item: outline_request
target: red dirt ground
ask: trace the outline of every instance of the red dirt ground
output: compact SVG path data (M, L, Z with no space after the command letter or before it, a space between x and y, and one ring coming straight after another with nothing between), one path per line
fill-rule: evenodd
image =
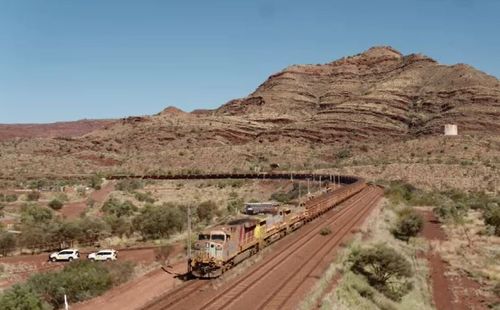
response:
M69 219L77 218L84 212L87 207L86 199L83 201L66 204L60 211L63 216ZM104 186L99 190L92 192L89 199L93 199L97 203L102 203L106 200L108 196L114 189L114 183L110 182Z
M72 309L84 310L103 309L111 310L134 309L139 309L155 298L181 284L183 282L175 278L173 274L169 274L159 269L155 270L115 288L111 289L101 296L72 306ZM186 265L185 258L181 258L172 263L170 271L174 273L186 273ZM154 260L154 249L152 257L147 251L137 251L134 255L133 251L122 252L135 256L129 258L136 261L142 257L143 261ZM184 251L184 245L181 243L176 245L170 257L176 257Z
M433 295L433 299L437 310L447 310L451 309L458 310L472 310L487 309L475 292L479 289L479 284L465 276L457 275L450 276L446 274L448 269L448 265L441 257L438 252L433 250L431 245L431 248L425 255L429 262L430 266ZM425 220L423 230L420 234L431 242L438 242L446 240L446 235L441 227L441 224L435 216L432 211L426 210L420 210Z

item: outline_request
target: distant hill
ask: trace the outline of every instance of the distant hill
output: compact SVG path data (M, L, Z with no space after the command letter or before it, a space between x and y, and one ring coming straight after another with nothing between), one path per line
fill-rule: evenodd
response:
M94 130L103 128L112 124L115 121L109 120L78 120L80 121L66 122L60 122L45 124L0 124L0 141L16 138L44 138L67 137L76 137L84 135L93 131Z

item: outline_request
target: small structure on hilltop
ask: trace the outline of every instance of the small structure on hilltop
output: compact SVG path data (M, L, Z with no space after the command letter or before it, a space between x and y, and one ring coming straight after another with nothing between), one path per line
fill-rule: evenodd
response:
M458 135L458 131L457 126L456 124L445 124L444 133L445 136L456 136Z

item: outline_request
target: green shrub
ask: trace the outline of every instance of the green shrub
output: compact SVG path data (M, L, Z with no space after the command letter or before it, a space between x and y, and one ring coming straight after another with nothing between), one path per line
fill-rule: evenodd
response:
M89 181L89 187L90 187L96 190L100 190L103 182L101 177L98 175L93 175Z
M134 192L134 196L138 201L142 202L151 203L149 204L155 203L156 199L155 200L153 196L152 198L152 193L150 192L144 193L138 192Z
M62 307L64 303L64 295L67 295L69 302L74 303L89 299L99 295L111 287L125 282L132 276L134 268L133 262L112 262L108 264L97 264L87 261L75 261L65 266L63 270L54 272L40 273L29 278L26 284L13 286L13 287L0 296L0 309L49 309Z
M108 214L116 215L118 217L125 216L129 216L133 214L134 212L138 210L138 209L133 203L129 201L121 202L114 198L110 198L103 204L102 211Z
M133 220L133 225L135 230L140 232L145 239L169 237L172 234L176 232L181 232L185 225L186 221L186 213L184 208L172 204L154 205L147 204Z
M27 200L30 201L38 201L40 199L41 195L39 191L32 191L27 194Z
M321 227L320 233L319 231L320 235L324 236L328 235L332 233L331 229L328 227L323 227L322 229Z
M350 149L343 149L336 153L336 158L340 160L345 159L346 159L352 156L351 151Z
M53 219L53 211L50 209L38 206L34 204L24 204L21 209L21 222L26 224L29 223L37 224L42 223L46 223Z
M500 236L500 208L497 204L497 206L491 207L487 210L484 213L484 220L485 224L492 226L494 228L496 236Z
M220 212L219 211L216 203L212 201L208 200L210 201L205 201L199 204L197 208L196 209L196 214L200 222L204 222L208 223L208 222L212 221L215 216L220 216Z
M283 191L277 192L272 194L270 198L273 200L283 203L288 203L293 200L298 198L300 194L301 195L307 194L306 193L307 189L302 188L301 190L299 183L293 183L293 186L291 190L287 192L281 192ZM311 187L314 187L310 190L313 191L317 188L315 184Z
M394 236L398 239L408 241L410 237L414 237L421 231L423 227L424 221L421 215L417 213L414 209L408 207L401 210L398 214L398 218L395 225L391 231Z
M144 187L144 183L142 180L134 179L123 179L125 180L121 180L117 183L116 188L117 189L121 191L128 191L130 192L141 189Z
M109 215L104 218L104 219L110 228L112 234L121 237L126 236L130 236L133 232L133 228L131 222L127 219L123 217L119 217L115 215Z
M82 232L77 238L77 240L82 242L84 241L91 242L99 240L99 238L108 234L105 223L102 219L94 217L86 217L88 216L76 220L76 223L80 228Z
M28 280L28 284L36 290L45 300L56 308L61 307L64 303L64 295L66 294L69 302L73 303L85 300L101 294L111 287L112 283L108 273L103 264L96 264L86 261L77 261L66 266L62 271L37 274L32 277Z
M63 207L63 203L60 200L56 199L52 199L48 204L49 207L54 210L59 210Z
M14 202L18 200L18 196L15 194L7 194L4 199L6 203L7 202Z
M9 253L15 249L16 244L16 240L13 234L6 232L1 231L3 232L0 232L0 253L4 256L8 255Z
M351 269L356 273L364 275L372 286L388 297L394 300L398 300L411 290L412 286L408 279L414 275L410 264L405 257L400 254L393 249L382 244L373 247L361 249L352 253L350 259L352 263Z
M234 194L236 195L231 196L226 207L227 212L230 214L235 214L242 210L244 206L244 201L242 198L238 198L238 196L235 192Z
M53 309L50 305L43 301L39 294L36 293L32 287L26 285L22 285L16 284L12 288L8 289L2 294L0 296L0 308L4 310L44 310Z
M406 203L411 200L413 194L417 189L412 185L402 181L391 181L387 187L386 185L385 192L385 196L389 199L391 203L395 204Z

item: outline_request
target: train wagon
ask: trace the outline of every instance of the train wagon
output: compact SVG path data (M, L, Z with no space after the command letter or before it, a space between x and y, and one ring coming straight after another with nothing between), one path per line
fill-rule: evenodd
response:
M265 214L277 214L279 209L279 203L270 201L272 202L260 202L250 203L246 203L245 202L244 213L248 215Z

